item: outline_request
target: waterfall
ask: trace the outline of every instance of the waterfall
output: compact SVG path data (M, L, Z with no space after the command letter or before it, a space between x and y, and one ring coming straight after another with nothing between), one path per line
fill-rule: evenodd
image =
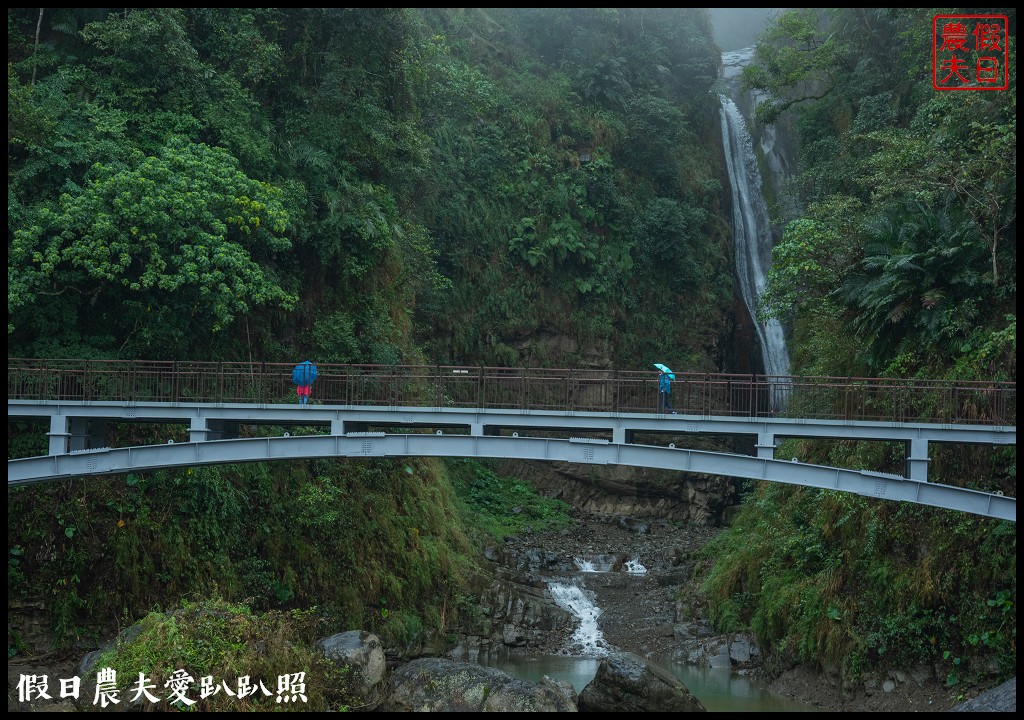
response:
M597 572L596 566L592 560L588 560L577 556L574 561L578 568L582 572Z
M580 624L572 637L578 651L585 656L603 656L607 654L607 646L597 623L602 611L594 605L590 598L582 588L574 584L550 583L549 588L553 599L558 606L571 613L580 620Z
M744 118L733 100L720 94L721 105L720 110L723 142L732 195L732 218L738 277L742 295L756 330L766 375L787 376L790 371L790 362L782 325L774 318L764 323L757 319L758 302L765 288L767 272L770 266L772 239L766 202L763 195L761 178L753 143ZM739 68L749 60L750 51L722 55L726 68L724 76L727 80L735 80Z
M626 572L630 574L647 574L647 568L640 562L637 557L626 562L625 565Z
M581 572L590 573L604 573L617 571L625 558L622 555L610 554L589 557L583 556L578 556L574 558L574 563Z

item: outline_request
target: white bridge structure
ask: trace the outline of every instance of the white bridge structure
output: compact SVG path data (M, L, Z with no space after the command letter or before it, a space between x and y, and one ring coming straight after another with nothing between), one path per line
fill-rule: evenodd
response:
M835 419L822 418L638 412L602 412L559 409L328 404L303 406L277 403L38 399L9 397L8 418L48 424L48 455L8 461L8 488L61 479L214 464L329 458L420 457L507 458L525 460L621 465L767 481L853 493L877 499L921 504L1016 522L1016 497L928 482L928 451L931 443L965 443L1015 447L1015 425ZM907 448L904 475L814 465L774 456L780 439L805 438L899 442ZM108 426L118 423L151 423L180 427L165 444L136 447L106 447ZM703 435L745 436L753 441L753 455L716 452L687 448L688 440Z

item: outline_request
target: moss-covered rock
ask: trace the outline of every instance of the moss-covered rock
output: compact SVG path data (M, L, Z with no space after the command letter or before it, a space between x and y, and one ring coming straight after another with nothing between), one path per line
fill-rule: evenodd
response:
M83 710L128 710L254 711L267 710L323 711L347 708L352 703L361 704L360 697L347 694L345 678L351 673L349 667L330 659L315 647L314 638L322 634L331 620L326 616L310 611L255 613L246 606L214 600L186 604L178 610L164 613L153 612L128 629L97 654L88 655L82 666L82 692L78 707ZM98 680L107 693L107 703L94 693Z

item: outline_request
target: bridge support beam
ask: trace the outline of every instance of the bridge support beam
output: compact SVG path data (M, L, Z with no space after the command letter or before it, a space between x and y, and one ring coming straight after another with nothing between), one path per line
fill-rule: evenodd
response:
M758 458L774 459L775 446L774 433L758 432L756 448Z
M189 442L203 442L209 439L209 431L207 427L207 419L204 417L192 417L190 423Z
M927 482L927 475L928 465L930 461L928 455L928 441L925 439L914 439L907 443L906 477L912 480Z
M49 439L48 455L61 455L68 453L68 442L70 437L69 426L69 418L62 415L52 415L50 418L50 429L47 434Z
M239 423L234 421L210 419L201 417L191 418L189 442L196 442L233 439L239 439Z
M633 438L633 432L622 427L614 427L612 430L612 442L619 444L627 444L632 442Z
M382 432L356 437L333 437L320 435L174 444L99 450L87 453L66 453L8 461L8 488L61 478L146 471L152 469L226 463L312 458L349 457L478 457L647 467L662 470L705 473L849 492L880 500L911 502L1016 522L1016 498L951 486L910 480L899 476L723 453L630 444L620 445L601 440L581 438L564 439L498 436L476 437L461 435L386 434ZM59 430L60 421L52 424Z

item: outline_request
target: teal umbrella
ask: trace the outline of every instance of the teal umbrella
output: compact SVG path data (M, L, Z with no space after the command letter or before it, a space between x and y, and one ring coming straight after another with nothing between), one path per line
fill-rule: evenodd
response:
M671 369L664 365L659 363L655 363L652 365L662 372L668 375L670 380L675 380L675 376Z

